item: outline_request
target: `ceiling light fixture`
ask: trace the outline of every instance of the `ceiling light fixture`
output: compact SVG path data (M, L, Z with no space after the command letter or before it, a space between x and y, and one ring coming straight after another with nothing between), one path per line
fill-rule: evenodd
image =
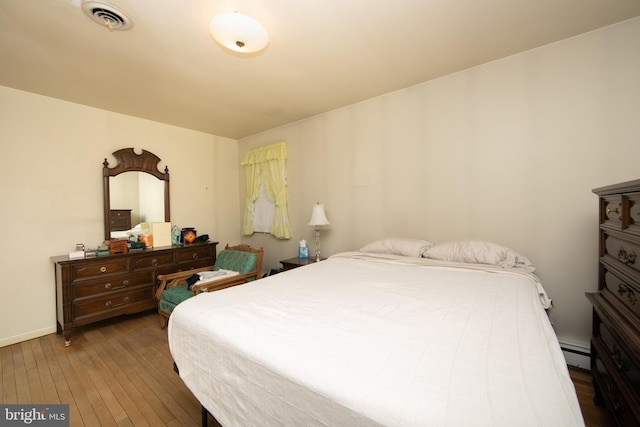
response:
M264 26L254 18L238 12L221 13L213 17L210 23L209 30L213 39L226 48L236 52L244 53L259 52L267 46L269 39L268 34Z

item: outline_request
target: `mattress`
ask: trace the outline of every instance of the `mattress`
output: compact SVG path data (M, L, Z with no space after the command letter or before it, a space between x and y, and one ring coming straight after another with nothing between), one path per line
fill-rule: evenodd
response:
M536 277L530 273L485 266L437 262L426 259L353 253L337 254L325 261L288 271L244 285L197 296L179 305L171 315L168 331L170 349L184 383L223 426L573 426L584 425L575 391L557 340L542 304L548 298Z

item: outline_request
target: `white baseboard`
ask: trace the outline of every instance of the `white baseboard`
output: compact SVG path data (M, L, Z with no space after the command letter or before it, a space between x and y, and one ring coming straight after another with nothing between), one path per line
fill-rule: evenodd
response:
M56 333L56 327L54 326L32 331L22 334L4 338L0 339L0 347L2 347L14 344L36 338L53 333Z
M582 346L560 342L560 346L568 366L588 370L590 370L590 348Z

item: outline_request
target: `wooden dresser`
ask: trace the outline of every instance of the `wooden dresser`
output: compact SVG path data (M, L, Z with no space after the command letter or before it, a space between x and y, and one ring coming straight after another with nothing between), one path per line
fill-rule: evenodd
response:
M214 265L216 258L216 242L205 243L146 250L86 259L71 259L67 256L58 256L50 258L55 266L57 315L57 332L65 334L65 345L69 345L72 328L124 314L129 314L158 308L155 293L157 275L170 273Z
M587 297L593 306L593 328L591 344L591 365L596 391L596 403L604 403L613 413L618 424L622 426L640 426L640 258L640 180L598 188L592 191L599 196L599 271L598 292L588 293Z

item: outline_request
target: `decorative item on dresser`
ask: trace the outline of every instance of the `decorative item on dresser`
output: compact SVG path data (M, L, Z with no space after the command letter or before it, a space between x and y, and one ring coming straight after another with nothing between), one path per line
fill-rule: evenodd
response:
M71 259L67 256L58 256L50 258L55 265L57 316L57 332L65 334L65 345L69 346L72 328L124 314L130 314L150 310L157 310L157 302L155 296L157 275L205 267L215 264L217 242L168 247L87 259Z
M592 191L599 196L599 269L598 292L586 294L593 307L593 330L591 342L591 365L596 395L595 401L599 404L604 403L612 412L618 424L626 426L640 426L640 261L636 258L640 252L640 179L595 189Z

